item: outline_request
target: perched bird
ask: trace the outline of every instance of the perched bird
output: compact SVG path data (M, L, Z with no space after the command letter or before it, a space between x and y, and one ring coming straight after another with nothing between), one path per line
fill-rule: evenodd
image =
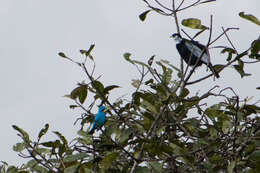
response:
M196 41L192 40L188 40L184 38L181 37L180 34L176 33L171 36L176 42L176 47L180 55L188 65L195 66L193 65L200 66L203 64L207 65L216 77L218 78L220 77L213 67L210 61L210 56L207 47L203 45Z
M89 134L93 134L95 130L95 129L99 129L105 124L106 120L106 113L104 112L105 108L105 106L100 106L98 112L95 117L94 122L89 132Z

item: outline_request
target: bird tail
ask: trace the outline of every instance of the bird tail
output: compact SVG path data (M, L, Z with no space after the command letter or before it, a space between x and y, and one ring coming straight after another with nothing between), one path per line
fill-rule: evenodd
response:
M210 62L208 66L214 75L215 76L218 78L220 77L218 73L214 68Z
M95 122L94 122L89 132L87 133L89 134L93 134L95 130Z

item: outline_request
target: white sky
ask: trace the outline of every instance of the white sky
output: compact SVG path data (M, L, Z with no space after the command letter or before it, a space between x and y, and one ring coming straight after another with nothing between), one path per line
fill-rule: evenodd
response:
M0 55L1 59L0 76L1 81L0 92L0 113L1 117L0 126L0 137L1 141L0 154L0 159L13 164L22 163L20 159L11 147L20 140L11 126L15 124L27 131L34 139L45 123L50 123L50 131L59 131L70 139L76 136L77 127L72 125L80 112L67 108L73 102L61 96L69 93L84 77L79 68L65 60L58 57L57 53L62 51L72 57L80 57L79 49L88 49L91 43L97 44L94 53L97 66L96 75L102 75L101 79L106 85L115 84L122 86L118 91L119 96L130 93L130 81L138 76L134 68L122 58L123 53L130 52L139 60L146 61L153 54L157 55L156 60L167 59L175 65L179 65L179 58L173 42L168 37L176 31L175 24L173 18L161 16L154 13L149 14L145 22L141 22L138 18L139 14L146 10L145 4L140 0L131 0L125 1L119 0L107 1L95 0L97 1L79 0L75 1L63 0L0 0L0 19L1 23L0 32ZM242 0L217 0L217 2L202 5L180 13L180 20L185 18L192 17L200 18L204 24L209 25L210 14L214 15L214 27L213 38L221 32L221 26L228 27L240 27L240 31L231 31L229 35L240 52L248 48L249 43L260 35L260 27L239 17L238 13L242 11L252 14L260 19L260 0L254 0L246 1ZM259 91L254 89L260 85L260 79L256 77L260 71L257 65L250 65L245 71L256 75L241 80L240 75L230 68L221 73L221 78L215 82L209 79L193 87L193 91L205 91L217 84L223 87L232 86L242 97L255 96L255 100L259 99ZM225 63L226 56L219 55L219 51L211 51L212 64ZM199 78L200 73L206 74L204 67L197 71L193 79ZM208 35L206 33L198 39L204 44ZM215 45L227 45L227 42L222 40ZM184 28L187 32L192 33L190 29Z

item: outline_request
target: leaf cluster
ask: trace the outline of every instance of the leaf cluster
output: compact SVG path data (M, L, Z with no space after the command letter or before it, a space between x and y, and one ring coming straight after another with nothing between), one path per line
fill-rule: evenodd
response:
M67 173L73 172L82 173L110 173L114 172L129 173L135 173L206 172L260 172L260 121L259 117L260 109L257 102L252 104L250 98L241 99L237 93L230 87L224 88L214 86L206 92L201 94L193 94L188 87L205 80L213 75L211 74L194 81L189 80L195 69L189 71L182 66L179 68L165 60L158 60L153 54L146 63L136 60L131 53L124 53L124 59L136 68L141 77L132 80L133 91L128 99L121 97L116 100L111 101L110 97L111 93L116 92L119 86L115 84L106 86L101 80L101 76L94 77L95 65L93 52L95 46L93 43L88 50L79 50L84 59L78 63L61 51L59 55L80 67L86 76L87 80L78 84L66 97L70 98L74 104L68 106L72 109L81 109L82 113L75 123L80 123L80 128L75 138L70 142L58 131L51 132L56 135L56 140L42 140L49 131L49 123L39 131L37 139L33 140L25 130L15 125L13 127L22 141L13 146L13 150L18 152L19 156L30 160L20 167L3 162L0 167L0 172L18 172L22 173L37 172L44 173L48 172ZM210 35L207 46L211 45L222 36L229 40L230 46L221 46L221 53L227 55L226 63L215 65L215 69L219 72L232 65L242 78L250 75L244 71L244 66L248 65L248 60L252 63L257 63L259 59L260 42L258 38L241 53L236 50L227 34L228 31L235 28L222 28L223 32L213 40ZM151 11L162 15L175 17L177 31L180 31L177 15L178 12L202 4L213 2L213 0L203 1L198 1L187 6L183 6L183 1L177 5L173 3L172 8L167 7L158 1L156 7L146 0L144 0L149 9L139 16L143 22ZM93 122L95 113L91 109L98 103L107 107L107 121L104 127L92 136L88 134L87 126ZM212 34L212 26L204 26L199 19L189 18L181 20L183 26L199 30L195 36L189 38L194 39L208 29ZM241 17L257 24L258 20L253 16L240 13ZM220 100L211 105L207 104L209 99ZM92 70L88 69L86 64L93 63Z

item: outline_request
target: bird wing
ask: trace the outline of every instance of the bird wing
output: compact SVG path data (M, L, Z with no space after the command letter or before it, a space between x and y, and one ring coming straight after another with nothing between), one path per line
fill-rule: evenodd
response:
M95 121L92 125L92 126L89 131L89 134L93 134L95 130L97 128L96 125Z
M91 128L89 132L89 134L93 134L95 130L96 129L102 126L101 124L100 126L100 120L102 120L102 116L100 111L99 113L97 113L94 119L94 121Z
M97 113L94 119L94 122L89 132L89 134L93 134L95 130L95 129L99 129L100 128L105 124L106 120L106 114L103 112L101 111Z
M99 127L103 126L106 120L106 116L104 112L100 112L96 115L95 120L95 121Z
M210 61L209 55L207 51L207 48L206 47L202 45L197 45L200 43L193 41L194 42L189 41L185 41L185 44L190 51L197 57L199 58L201 57L201 60L201 61L207 65L211 62ZM203 52L202 58L201 55L202 54ZM203 48L203 49L200 48L204 47ZM205 52L204 54L203 51Z

